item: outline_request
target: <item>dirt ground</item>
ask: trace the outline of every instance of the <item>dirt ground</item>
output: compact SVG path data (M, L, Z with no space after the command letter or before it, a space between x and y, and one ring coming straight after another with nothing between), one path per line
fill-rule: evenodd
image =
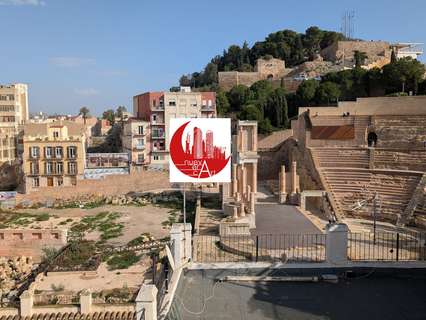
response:
M68 273L68 274L59 272L55 273L49 273L42 281L38 283L35 289L42 291L51 291L53 286L63 286L65 291L71 291L78 292L84 289L90 289L93 291L109 290L110 289L127 287L130 288L139 288L145 279L149 275L148 271L150 267L150 260L147 256L145 259L141 259L138 263L126 269L109 271L105 263L102 263L96 271L96 275L90 274L84 275L83 272Z
M143 233L149 233L157 239L168 236L168 228L163 227L162 222L167 221L170 214L170 209L152 205L151 204L142 207L130 206L124 206L108 205L96 208L90 209L71 208L67 209L55 209L45 208L20 210L20 212L24 212L32 214L49 214L50 218L46 221L35 221L29 225L24 227L26 229L36 228L47 229L52 228L65 229L69 229L74 222L79 222L83 217L90 216L94 216L101 212L115 212L120 215L116 222L124 225L123 234L116 238L108 240L110 244L123 245L142 234ZM86 238L89 240L99 240L100 234L96 231L87 234ZM67 221L69 221L65 224L59 224Z

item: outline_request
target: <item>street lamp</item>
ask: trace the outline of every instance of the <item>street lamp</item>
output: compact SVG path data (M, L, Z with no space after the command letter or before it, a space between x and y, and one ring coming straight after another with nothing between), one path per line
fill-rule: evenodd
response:
M351 208L352 211L356 211L366 207L368 204L372 203L373 207L372 209L373 223L373 243L376 244L376 232L377 212L377 208L379 200L379 196L377 190L372 197L368 199L361 200L356 202Z

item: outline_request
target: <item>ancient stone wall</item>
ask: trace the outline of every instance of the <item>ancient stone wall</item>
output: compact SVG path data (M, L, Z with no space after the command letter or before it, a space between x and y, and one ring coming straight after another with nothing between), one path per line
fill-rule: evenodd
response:
M67 187L50 187L40 188L36 191L29 194L17 194L17 203L28 202L36 203L37 202L45 202L49 200L60 199L66 199L77 198L81 196L98 195L107 196L112 195L125 194L132 191L137 192L171 188L167 172L151 171L142 171L140 172L133 172L128 175L123 175L107 176L103 179L97 180L80 180L77 186Z
M17 187L18 183L17 166L15 165L11 165L7 163L3 163L1 164L0 165L0 191L4 191L13 190Z
M30 256L34 258L34 261L39 261L42 254L42 248L54 248L58 249L67 244L67 230L51 230L33 229L29 230L15 229L0 229L0 256L12 257L19 256Z
M329 61L335 62L352 61L354 60L354 51L366 52L367 57L366 64L369 64L387 57L390 61L391 52L390 43L383 41L338 41L338 42L326 48L321 51L321 56L325 59Z

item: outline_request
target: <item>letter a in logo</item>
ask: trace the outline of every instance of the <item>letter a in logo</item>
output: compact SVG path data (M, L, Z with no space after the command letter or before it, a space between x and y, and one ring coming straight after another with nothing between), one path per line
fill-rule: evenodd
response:
M208 176L211 177L211 174L206 161L204 160L201 168L199 174L198 179L202 174L203 173L207 173Z

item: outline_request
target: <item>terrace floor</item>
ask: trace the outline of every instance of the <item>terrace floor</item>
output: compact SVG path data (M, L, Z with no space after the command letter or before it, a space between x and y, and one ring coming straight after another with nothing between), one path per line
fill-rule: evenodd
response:
M370 269L356 271L353 278L339 279L339 283L313 282L216 282L215 279L228 275L247 275L248 270L211 270L191 271L183 273L169 315L169 320L180 319L192 320L199 319L230 319L261 320L266 319L323 320L346 319L344 320L375 319L400 320L423 319L426 312L426 290L426 278L423 270L391 270L387 272ZM284 275L315 275L332 272L332 270L323 271L319 270L293 270L287 269L282 271L272 270L261 270L253 274Z

